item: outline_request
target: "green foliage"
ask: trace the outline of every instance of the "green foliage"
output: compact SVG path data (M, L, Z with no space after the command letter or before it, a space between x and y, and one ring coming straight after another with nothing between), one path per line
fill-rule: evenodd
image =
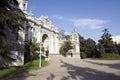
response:
M118 44L114 45L112 40L111 35L108 30L109 29L105 29L104 28L103 33L100 40L99 39L99 43L96 45L95 41L89 38L90 39L85 39L81 36L79 36L80 44L81 58L87 58L85 57L90 58L96 57L97 58L104 57L107 53L110 54L118 54L119 53L120 55L120 48L119 44L117 45Z
M26 47L24 48L29 49L26 51L29 51L30 55L33 55L34 50L35 51L39 51L40 50L39 46L40 46L39 42L38 44L36 40L32 40L32 41L26 43Z
M82 59L86 58L86 54L82 52L80 54L81 59Z
M96 45L95 41L89 38L89 39L86 40L86 52L85 50L87 57L94 57L95 55L94 56L95 51L94 53L96 46Z
M32 70L36 70L39 69L39 59L37 59L32 61L31 61L27 63L23 66L18 67L14 67L6 69L1 69L0 72L0 79L3 78L7 77L8 76L15 76L15 75L24 73L28 72ZM48 61L43 60L41 61L42 63L42 67L44 67L48 65Z
M81 58L91 57L95 57L96 55L96 42L90 38L87 39L87 40L80 36L79 35L80 44Z
M26 20L25 16L24 18L24 14L20 9L16 8L13 8L13 7L9 5L9 3L11 0L0 0L0 6L1 4L0 9L0 24L3 24L0 26L4 26L4 24L5 24L9 25L9 29L12 25L12 27L20 27L24 28L22 24L20 23ZM16 0L12 0L14 1L13 3L17 4L18 6L18 4ZM18 13L19 13L19 14L18 15Z
M6 8L10 8L10 7L9 3L14 4L12 5L18 6L18 4L17 0L0 0L0 7Z
M100 40L99 41L98 46L99 44L102 45L104 47L105 53L118 53L117 49L116 48L113 43L111 36L111 35L108 30L109 29L105 29L104 28L103 33Z
M80 50L81 52L85 52L86 48L86 41L83 37L79 35L79 38L80 42L79 40L80 44Z
M13 11L2 8L0 8L0 22L1 26L4 26L4 24L10 25L8 26L11 30L12 27L18 27L19 29L24 28L22 24L24 24L22 22L26 20L25 17L24 17L20 15L19 15Z
M41 62L41 66L44 67L48 65L48 61L42 60Z
M33 41L29 41L25 43L25 59L24 57L25 63L31 60L32 60L33 56L35 51L39 51L40 50L40 46L39 48L40 44L35 41L37 40L31 40Z
M10 53L11 55L10 51L9 51L5 49L0 49L0 67L7 67L10 62L11 64L11 61L16 61L14 59L10 57Z
M108 29L105 28L102 32L103 32L102 36L100 37L103 39L108 39L113 40L111 39L111 35L108 30Z
M60 52L64 52L62 54L66 55L66 52L71 49L73 49L73 47L71 41L63 41L65 42L61 45L60 50Z
M66 40L70 40L70 35L66 35L65 38Z
M120 56L120 44L115 44L116 47L118 51L118 52Z
M34 51L39 51L40 50L39 46L41 45L35 41L37 40L34 40L30 42L29 45L29 49L30 53L33 53L31 54L32 56Z
M14 59L10 57L11 53L8 47L10 44L1 34L0 37L1 38L0 41L0 67L7 67L9 63L12 63L10 62L14 61Z
M0 67L7 67L9 63L10 64L12 61L16 61L14 59L10 57L11 53L9 47L8 47L10 44L9 40L7 39L6 38L1 29L0 34ZM1 27L0 26L0 28L1 28Z
M97 56L95 57L102 57L105 53L105 49L102 44L98 44L97 47Z
M8 55L12 55L11 54L9 47L11 44L9 38L8 38L10 30L11 31L15 31L16 27L18 29L24 29L23 25L22 25L26 19L24 16L24 13L18 8L18 4L17 0L0 0L0 60L1 58L0 66L6 66L7 64L8 63L14 60ZM11 6L10 3L14 5L15 6L17 7L15 7Z
M120 60L120 56L115 54L104 54L102 57L98 58L94 58L92 59L99 60Z

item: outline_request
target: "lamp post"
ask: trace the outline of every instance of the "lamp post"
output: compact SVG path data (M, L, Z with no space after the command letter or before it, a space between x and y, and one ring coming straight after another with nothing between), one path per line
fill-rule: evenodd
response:
M42 45L41 33L41 29L40 31L40 35L39 33L40 37L40 47L39 58L39 68L43 67L41 65L41 57L42 53L41 49Z
M40 43L40 47L39 58L39 68L41 68L41 41Z

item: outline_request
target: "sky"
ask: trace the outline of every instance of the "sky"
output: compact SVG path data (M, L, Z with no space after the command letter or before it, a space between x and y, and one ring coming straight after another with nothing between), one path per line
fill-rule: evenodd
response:
M70 35L73 29L75 28L79 34L85 38L85 39L90 38L91 38L97 42L100 38L103 33L102 30L106 28L108 29L110 33L114 36L116 35L120 35L120 0L29 0L28 3L28 12L31 11L33 12L34 16L38 18L41 16L48 16L48 18L52 21L53 25L54 25L59 28L65 30L63 31L67 32L65 33Z

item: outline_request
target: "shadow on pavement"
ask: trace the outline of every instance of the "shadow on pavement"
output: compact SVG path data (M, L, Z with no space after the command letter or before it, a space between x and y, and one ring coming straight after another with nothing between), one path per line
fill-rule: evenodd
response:
M107 66L111 68L118 69L120 69L120 63L116 63L112 64L111 62L111 64L99 63L86 60L83 61L93 64L95 64L103 66Z
M55 76L55 75L51 73L49 77L47 77L47 80L54 80Z
M71 76L64 77L60 80L120 80L120 76L115 75L110 73L107 73L99 71L89 68L85 67L86 68L75 66L73 65L65 62L61 60L61 64L62 63L64 64L60 66L62 67L66 67L67 69L67 73Z
M61 58L60 61L59 59L60 63L58 61L58 64L60 64L60 68L64 68L67 70L65 71L61 71L63 72L62 75L63 75L62 77L60 73L58 76L55 72L54 74L54 71L49 74L49 73L46 74L50 75L42 80L120 80L120 76L110 73L102 72L104 71L99 71L95 69L92 69L88 67L84 67L76 66L67 62L64 60L64 62ZM35 77L39 74L35 73L33 74L27 73L22 75L16 76L13 78L6 79L9 80L25 80L29 77L31 76ZM39 80L41 80L40 78L39 76ZM85 64L80 64L83 65ZM68 75L65 74L67 73ZM99 65L101 65L100 63Z

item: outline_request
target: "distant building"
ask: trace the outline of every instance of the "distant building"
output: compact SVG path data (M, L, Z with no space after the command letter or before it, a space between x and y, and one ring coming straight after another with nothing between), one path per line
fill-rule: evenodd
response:
M115 35L117 36L113 36L111 37L114 43L119 44L120 44L120 35Z
M73 53L75 54L79 54L80 56L80 48L79 35L76 30L75 28L72 32L71 38L71 42L72 42L74 48L73 49Z
M79 35L76 30L77 29L73 29L72 33L70 34L72 35L66 35L64 34L62 39L59 40L59 45L60 43L59 47L61 47L61 46L64 42L65 41L71 41L73 48L74 49L71 49L67 52L69 53L67 54L72 53L74 57L79 57L80 59L80 48ZM64 50L63 53L61 50L61 54L64 54Z

